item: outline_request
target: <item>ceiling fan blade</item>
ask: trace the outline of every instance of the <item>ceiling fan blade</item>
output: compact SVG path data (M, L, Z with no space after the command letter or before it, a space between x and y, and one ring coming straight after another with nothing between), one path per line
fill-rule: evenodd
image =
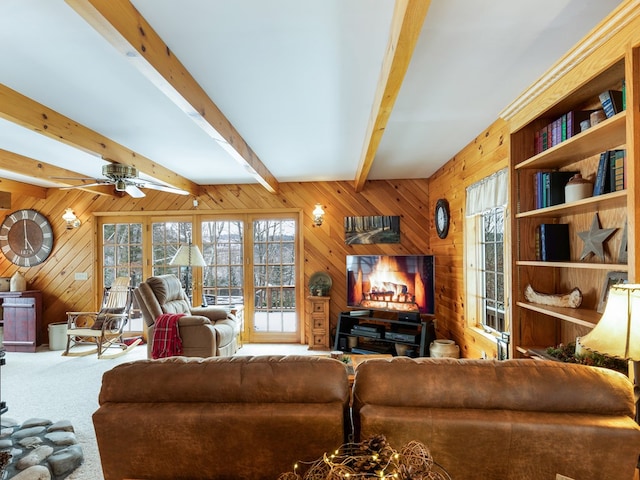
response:
M144 181L136 184L142 188L147 188L175 194L182 195L188 195L189 192L170 186L156 183L144 180Z
M140 198L145 197L145 195L143 191L139 189L136 185L132 184L127 184L125 190L127 194L134 198Z
M101 186L102 186L106 184L103 182L96 182L98 183L87 184L83 184L65 187L60 187L60 190L66 190L82 188Z
M56 180L63 180L84 181L101 181L98 179L96 179L92 177L62 177L50 176L49 179Z

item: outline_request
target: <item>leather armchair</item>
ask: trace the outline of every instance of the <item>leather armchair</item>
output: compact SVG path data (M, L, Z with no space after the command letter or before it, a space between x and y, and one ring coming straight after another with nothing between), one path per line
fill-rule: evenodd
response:
M221 308L212 306L191 308L188 300L179 280L174 274L151 277L141 283L134 291L134 295L147 327L148 340L147 347L147 356L151 358L155 321L161 314L170 313L182 313L186 314L178 321L179 334L183 345L183 356L194 357L232 356L237 350L237 339L239 332L239 325L232 314Z

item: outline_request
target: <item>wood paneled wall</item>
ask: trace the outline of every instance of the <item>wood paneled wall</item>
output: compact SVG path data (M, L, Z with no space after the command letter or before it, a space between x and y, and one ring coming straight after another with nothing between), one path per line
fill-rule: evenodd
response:
M505 122L497 121L428 179L408 180L368 181L363 191L356 194L352 182L334 182L282 183L279 194L271 194L259 185L236 185L206 186L197 198L199 212L211 212L298 209L303 210L304 262L304 283L306 291L310 275L317 271L326 271L333 280L330 307L331 328L335 329L338 313L346 307L345 256L349 254L395 254L432 253L436 255L436 312L438 337L453 338L460 346L463 357L480 357L483 351L490 356L495 355L495 344L465 328L464 301L464 245L463 236L465 187L506 166L508 161L508 131ZM30 288L43 291L44 313L42 338L47 339L48 323L66 321L65 311L90 311L95 309L99 297L96 291L95 212L131 213L144 212L187 212L195 210L192 196L180 196L147 190L146 198L138 199L103 196L78 190L50 190L45 200L25 195L12 194L11 211L24 208L34 208L48 217L54 229L55 241L53 252L47 261L36 267L20 269L26 277ZM343 224L344 216L401 215L401 244L345 245ZM451 224L447 239L440 239L435 232L433 217L436 200L445 197L450 204ZM61 216L66 207L71 207L82 221L81 228L67 231ZM325 211L325 222L319 227L314 225L311 213L316 203L321 203ZM0 275L9 277L18 269L0 254ZM74 281L75 272L88 272L89 281Z
M429 212L433 212L438 199L444 198L449 202L451 221L448 237L441 239L435 234L434 228L430 228L430 244L432 252L436 257L436 312L438 337L451 338L460 346L462 357L480 358L484 351L489 358L496 356L496 344L474 330L466 328L466 319L464 310L465 298L464 257L464 217L466 193L466 187L499 170L508 166L509 152L509 133L508 126L503 120L498 120L483 132L434 174L429 180ZM433 221L430 214L431 226Z
M199 202L198 211L202 213L209 212L299 209L303 210L304 262L305 290L310 276L317 271L326 271L333 280L330 309L331 324L334 329L338 314L346 307L345 258L347 254L396 254L429 253L429 240L434 236L432 210L429 206L429 182L425 179L415 180L369 181L362 192L356 193L351 182L285 183L280 185L280 194L273 195L259 185L240 185L206 186L197 198ZM65 311L90 311L96 308L98 296L95 291L96 282L95 219L91 212L117 212L121 213L194 211L193 197L174 195L148 190L146 198L134 199L127 196L120 198L97 195L78 190L62 190L50 189L46 200L13 193L11 209L5 213L24 208L34 208L48 217L54 229L55 238L54 249L47 261L36 267L20 269L27 279L29 288L43 291L44 314L42 338L47 339L48 323L66 321ZM343 217L363 215L401 215L401 244L346 245L344 241ZM82 222L81 228L67 231L61 217L66 207L71 207ZM326 213L323 225L318 227L313 224L312 211L316 203L321 203ZM0 254L0 276L11 276L18 268ZM75 281L75 272L88 272L89 281Z

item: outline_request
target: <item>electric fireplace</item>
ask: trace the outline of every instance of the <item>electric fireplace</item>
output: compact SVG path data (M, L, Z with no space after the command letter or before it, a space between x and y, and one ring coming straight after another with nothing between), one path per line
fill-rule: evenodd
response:
M434 257L430 255L350 255L346 257L347 277L347 306L351 308L400 312L418 312L422 314L435 314L434 297Z

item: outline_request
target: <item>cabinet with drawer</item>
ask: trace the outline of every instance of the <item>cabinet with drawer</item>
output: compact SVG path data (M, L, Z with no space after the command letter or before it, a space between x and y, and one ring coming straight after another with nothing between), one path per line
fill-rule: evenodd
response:
M330 297L322 296L309 296L307 299L307 323L306 321L309 349L312 350L316 349L321 350L326 350L330 349L329 320L329 303Z
M0 292L0 306L1 316L4 326L4 347L6 351L23 352L35 352L37 347L41 344L42 292L33 290L18 292Z

